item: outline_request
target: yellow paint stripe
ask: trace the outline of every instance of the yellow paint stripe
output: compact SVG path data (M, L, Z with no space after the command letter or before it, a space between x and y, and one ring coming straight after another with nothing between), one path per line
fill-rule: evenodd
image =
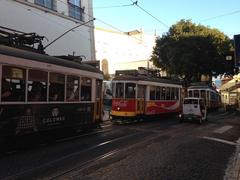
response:
M113 116L122 116L129 117L136 116L136 112L128 112L116 111L112 110L111 113Z

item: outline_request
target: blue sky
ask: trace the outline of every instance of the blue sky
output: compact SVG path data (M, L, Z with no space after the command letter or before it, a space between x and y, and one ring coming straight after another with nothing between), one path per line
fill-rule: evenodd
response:
M156 20L136 6L124 6L132 4L132 0L93 0L93 8L95 18L100 19L95 21L95 26L110 29L122 31L129 31L142 28L146 33L152 34L156 29L157 35L162 35L162 33L167 32L169 27L174 24L181 19L191 19L194 23L203 25L218 29L231 38L233 38L233 34L240 34L240 0L198 0L200 1L192 0L138 0L139 6L150 13L160 21ZM102 8L105 7L110 7L112 6L123 6L116 8ZM159 21L163 22L165 25L159 22ZM104 23L100 22L103 21Z

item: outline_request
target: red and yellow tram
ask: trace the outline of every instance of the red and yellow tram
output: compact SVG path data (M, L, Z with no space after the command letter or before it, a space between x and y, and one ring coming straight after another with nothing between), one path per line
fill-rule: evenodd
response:
M181 93L182 85L178 82L171 80L162 78L143 75L138 74L136 75L123 75L116 76L112 81L113 94L112 101L112 106L111 115L113 121L120 120L138 120L143 118L156 116L161 114L170 113L178 113L181 109Z

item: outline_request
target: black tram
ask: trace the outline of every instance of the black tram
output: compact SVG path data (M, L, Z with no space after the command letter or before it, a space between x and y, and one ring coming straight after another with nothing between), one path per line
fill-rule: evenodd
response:
M3 45L0 45L0 132L0 138L5 137L32 133L49 131L55 129L70 128L76 130L80 128L95 127L102 119L102 89L103 75L101 71L95 67L82 63L59 58L24 50Z

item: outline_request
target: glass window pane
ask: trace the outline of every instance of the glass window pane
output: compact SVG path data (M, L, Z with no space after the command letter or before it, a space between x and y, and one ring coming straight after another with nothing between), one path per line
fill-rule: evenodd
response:
M91 97L92 85L92 80L90 78L82 77L81 80L81 100L84 101L91 101Z
M48 73L43 71L37 70L29 70L28 75L28 101L46 101L47 99L47 87Z
M96 98L101 98L102 86L102 80L96 80Z
M124 92L124 84L122 83L116 83L116 98L123 98Z
M145 94L145 86L142 85L138 85L138 98L144 98Z
M136 84L134 83L126 83L125 88L125 98L135 98L136 90Z
M166 88L165 87L161 87L161 100L165 100L166 98Z
M49 9L53 9L53 1L55 0L35 0L35 4L36 4L40 5Z
M179 98L179 90L181 89L177 88L174 90L176 91L175 96L175 100L178 100Z
M73 76L67 76L67 93L66 95L67 101L79 101L79 77Z
M194 97L193 96L192 90L189 90L188 92L188 96L190 97Z
M57 73L50 73L49 88L49 101L64 101L64 97L65 83L65 75Z
M155 100L156 93L155 88L156 87L152 86L150 88L150 100Z
M82 20L82 10L80 5L80 1L78 2L73 1L69 1L68 8L69 6L69 16L76 19L81 20Z
M206 96L206 91L205 90L201 90L200 92L201 94L201 98L204 98L205 100Z
M2 101L25 101L25 93L26 75L26 70L20 68L7 66L3 66L2 69L2 91L1 93Z
M156 87L156 100L160 100L160 96L161 90L160 92L160 87Z
M194 97L199 97L199 90L194 90Z

